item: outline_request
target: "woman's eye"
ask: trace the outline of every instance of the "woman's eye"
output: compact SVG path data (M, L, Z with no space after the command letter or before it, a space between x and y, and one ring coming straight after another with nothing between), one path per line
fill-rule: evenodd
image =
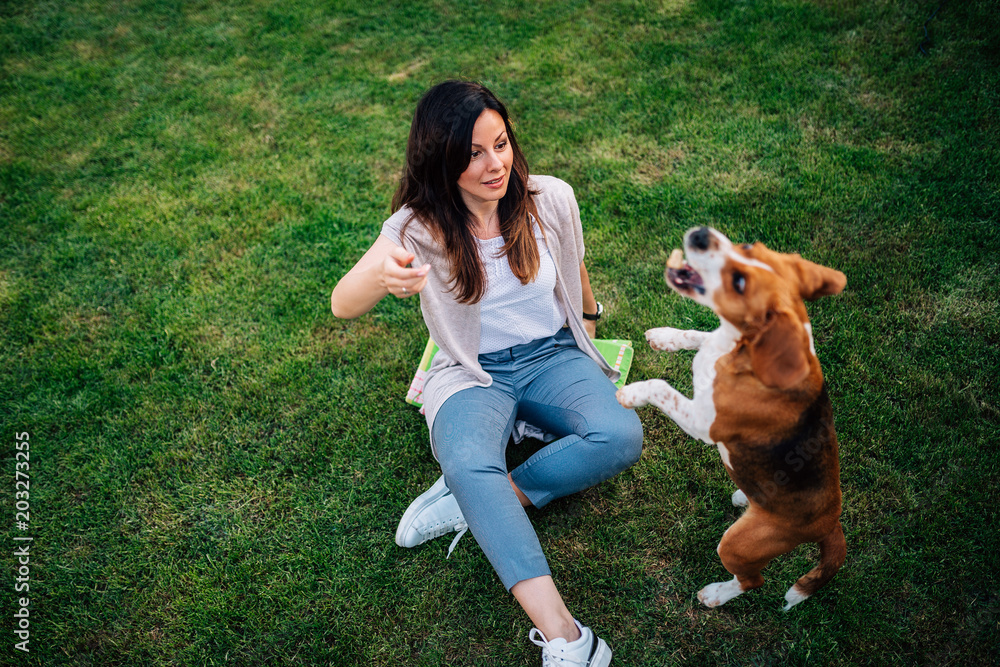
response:
M744 293L746 285L746 279L744 275L738 272L733 274L733 286L737 293L742 294Z
M496 145L495 149L499 151L500 151L506 148L507 144L506 140Z
M471 156L472 159L477 159L481 154L481 152L479 151L472 151Z

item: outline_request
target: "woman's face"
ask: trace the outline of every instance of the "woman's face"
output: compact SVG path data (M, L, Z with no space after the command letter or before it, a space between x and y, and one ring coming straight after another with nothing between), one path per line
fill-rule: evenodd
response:
M459 177L457 182L466 204L472 211L486 202L497 201L506 193L513 160L513 152L509 144L505 124L500 114L492 109L485 109L478 118L473 128L470 163L466 169Z

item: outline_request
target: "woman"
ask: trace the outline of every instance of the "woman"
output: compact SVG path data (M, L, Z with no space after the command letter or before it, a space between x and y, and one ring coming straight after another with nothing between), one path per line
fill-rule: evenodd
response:
M613 372L591 343L601 309L592 292L585 266L582 228L572 188L554 177L530 177L503 104L487 88L472 82L448 81L431 88L418 103L410 131L404 172L393 200L394 213L383 225L380 237L334 288L331 304L335 317L354 318L366 313L387 294L406 299L418 293L425 325L440 348L426 379L423 396L433 452L444 475L405 510L395 541L408 548L449 532L470 529L503 582L536 626L528 636L543 649L544 664L608 665L612 654L606 643L572 617L559 594L525 509L588 488L631 466L641 455L642 431L637 415L616 403ZM508 474L505 451L516 417L558 437Z

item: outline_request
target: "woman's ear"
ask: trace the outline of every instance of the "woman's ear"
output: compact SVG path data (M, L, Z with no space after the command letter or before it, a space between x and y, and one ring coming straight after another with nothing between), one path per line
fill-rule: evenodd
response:
M807 334L802 324L791 312L771 310L761 331L750 343L749 350L751 365L756 376L765 386L782 390L790 389L804 380L809 375L809 360L807 356L808 345Z

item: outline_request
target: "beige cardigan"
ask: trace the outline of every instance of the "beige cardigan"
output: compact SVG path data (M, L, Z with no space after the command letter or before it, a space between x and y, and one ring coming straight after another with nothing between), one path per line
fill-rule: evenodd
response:
M412 266L430 264L428 283L420 295L422 314L430 336L440 348L428 373L423 392L425 415L432 434L434 418L439 407L454 393L473 386L490 386L492 377L483 370L478 362L480 335L480 304L459 304L449 291L449 267L445 254L418 219L408 226L401 245L416 256ZM535 199L539 220L556 267L556 295L568 314L568 323L579 347L598 363L607 376L614 382L620 375L610 367L593 344L582 324L582 291L580 265L584 257L584 244L579 209L571 186L557 178L549 176L533 176L528 187L539 192ZM383 224L383 233L395 242L399 237L399 230L412 213L408 207L402 207Z

